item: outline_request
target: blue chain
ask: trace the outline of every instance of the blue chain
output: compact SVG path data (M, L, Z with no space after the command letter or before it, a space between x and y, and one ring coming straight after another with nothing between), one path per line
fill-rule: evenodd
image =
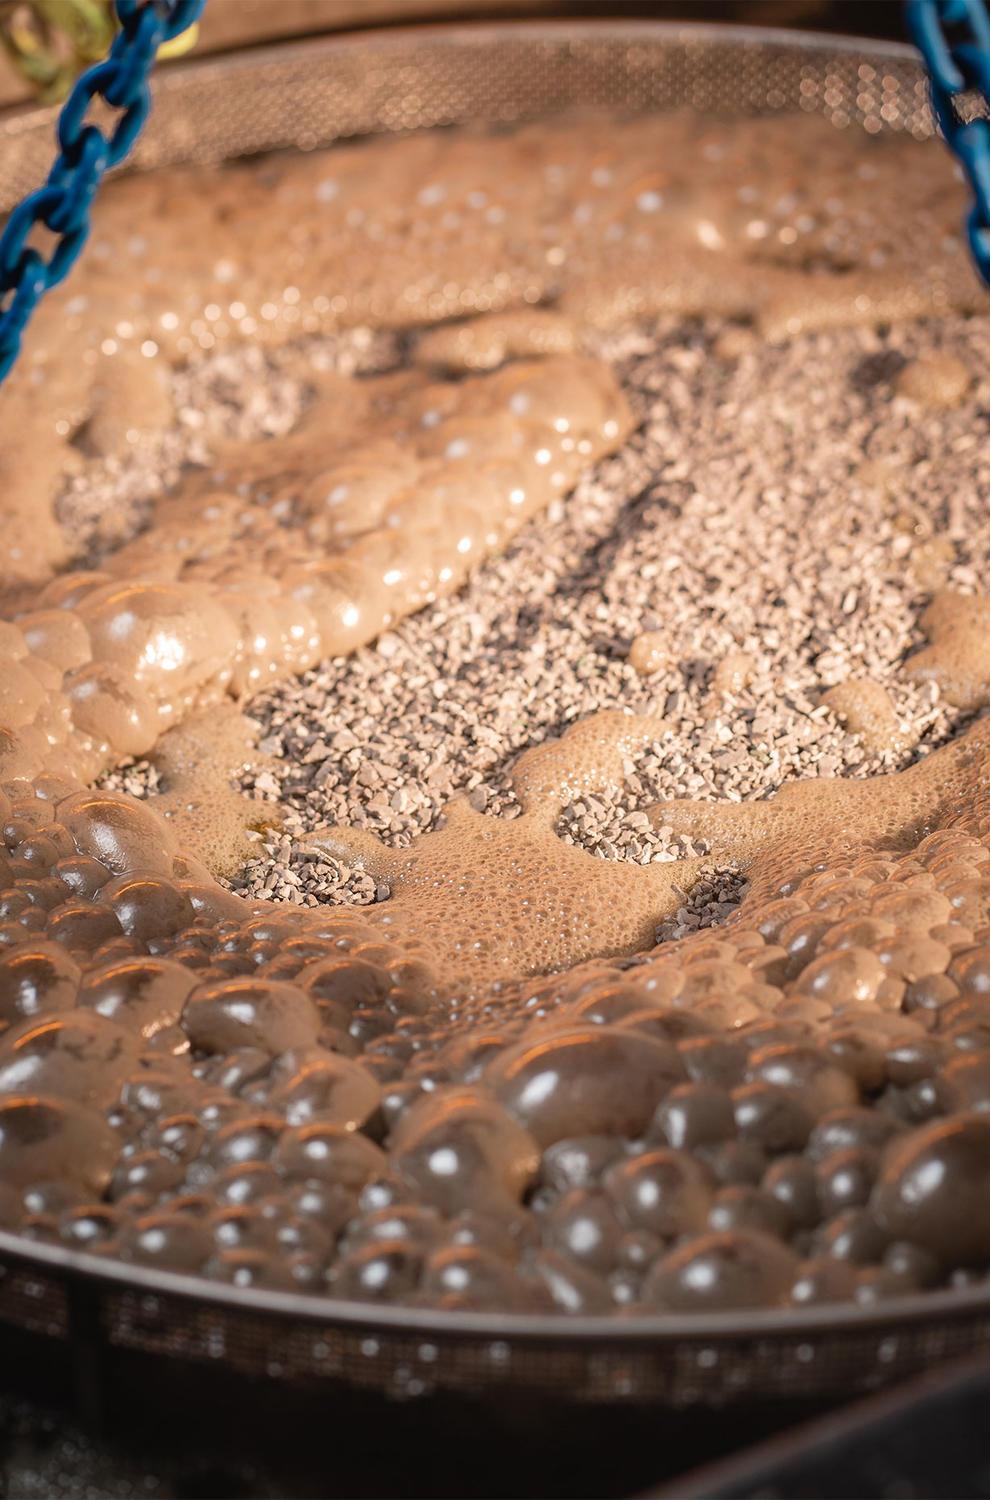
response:
M905 11L911 37L922 54L929 73L933 108L940 131L965 171L975 199L967 221L968 238L976 266L984 282L990 287L990 122L980 117L964 123L957 110L955 100L966 92L979 94L985 103L990 102L990 18L983 0L907 0Z
M158 48L195 24L206 0L114 0L120 29L107 58L80 75L60 114L57 129L59 154L45 184L12 210L0 239L0 384L17 358L24 328L42 296L66 277L88 236L90 207L104 174L127 156L149 113L151 101L148 79ZM98 95L121 114L108 138L96 125L84 123L90 104ZM37 223L57 235L57 241L48 259L26 242Z

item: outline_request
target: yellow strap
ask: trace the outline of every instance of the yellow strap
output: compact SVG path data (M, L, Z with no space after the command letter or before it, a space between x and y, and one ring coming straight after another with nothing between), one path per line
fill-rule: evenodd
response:
M0 0L0 44L13 66L44 103L59 103L67 96L76 77L88 67L106 56L118 29L113 0ZM198 40L198 24L194 25L158 49L158 58L176 57L190 50Z

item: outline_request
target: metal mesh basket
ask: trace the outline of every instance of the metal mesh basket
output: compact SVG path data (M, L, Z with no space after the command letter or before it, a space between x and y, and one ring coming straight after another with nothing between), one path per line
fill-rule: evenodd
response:
M546 117L577 107L613 110L625 114L688 108L729 118L803 111L825 115L836 125L930 136L934 130L925 84L913 48L771 30L662 23L559 21L423 27L313 40L176 67L157 76L152 120L130 161L141 170L185 162L213 162L286 146L308 150L353 135L426 129L472 121L506 125ZM31 108L0 122L0 211L46 177L52 154L53 111Z
M0 1324L93 1352L126 1351L283 1382L341 1382L409 1398L439 1392L536 1392L576 1402L693 1404L802 1398L833 1399L876 1386L990 1342L990 1290L917 1296L873 1308L829 1308L692 1317L564 1318L446 1313L374 1306L223 1287L196 1279L156 1274L0 1234ZM133 159L139 171L182 162L214 161L284 147L311 149L348 136L441 127L469 121L506 126L586 106L629 114L687 107L726 118L803 111L823 114L838 127L930 136L934 130L924 80L911 48L773 31L636 22L559 22L423 28L318 40L177 67L158 78L152 124ZM29 109L0 122L0 210L43 178L51 156L52 112Z

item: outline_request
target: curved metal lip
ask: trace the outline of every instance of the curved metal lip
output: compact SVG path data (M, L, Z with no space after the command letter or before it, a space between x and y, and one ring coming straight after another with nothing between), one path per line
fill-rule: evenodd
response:
M654 42L710 44L714 40L736 47L773 47L799 53L860 55L893 63L914 62L921 68L923 59L912 44L845 35L745 25L624 18L615 20L604 18L575 19L562 16L486 22L432 23L344 33L293 41L214 58L186 61L158 74L151 88L178 89L192 76L208 79L213 74L220 78L255 69L261 62L312 60L315 55L330 58L369 52L376 56L399 54L416 43L453 48L483 49L502 42L591 42L608 37L626 45ZM54 117L54 111L37 111Z
M486 47L501 41L592 41L606 36L625 43L657 41L709 43L714 40L733 45L775 46L794 51L834 52L888 57L891 61L914 60L921 64L921 56L913 44L845 34L736 24L606 17L580 19L562 16L494 21L410 24L316 36L201 59L188 58L156 76L160 87L194 71L208 76L210 69L252 69L261 61L290 60L316 52L399 51L416 42L445 45Z
M310 1324L315 1330L331 1325L353 1333L457 1342L463 1340L551 1345L560 1352L590 1344L605 1353L620 1347L663 1348L676 1343L791 1341L822 1335L898 1336L910 1325L944 1317L956 1321L977 1314L990 1315L990 1284L966 1291L947 1290L888 1300L876 1307L840 1304L713 1313L604 1315L477 1313L395 1305L384 1307L348 1300L230 1286L200 1277L160 1271L57 1246L39 1244L0 1230L0 1258L9 1266L57 1275L76 1289L174 1298L214 1310ZM911 44L776 28L669 21L558 18L398 27L312 38L177 64L156 79L154 90L179 91L190 82L254 71L268 63L358 54L400 52L412 44L487 47L500 42L593 41L607 36L623 43L651 42L706 43L781 48L797 52L851 54L893 62L918 61L918 52ZM0 119L0 134L29 132L56 118L56 109L27 106Z
M414 1336L447 1342L464 1339L564 1346L648 1346L657 1348L675 1343L791 1341L826 1335L898 1336L908 1325L943 1316L956 1322L976 1314L990 1315L990 1283L967 1291L948 1290L890 1299L875 1307L826 1303L807 1308L782 1308L687 1314L588 1315L467 1312L394 1305L383 1307L358 1301L232 1286L196 1276L156 1270L53 1245L37 1244L0 1230L0 1257L25 1269L53 1272L85 1289L173 1298L211 1309L310 1324L315 1332L330 1325L367 1335Z
M894 62L922 61L914 45L849 35L734 24L650 20L558 17L479 22L437 23L352 31L248 48L238 52L174 63L152 79L152 92L180 90L190 81L254 71L268 63L372 52L377 55L399 52L415 43L449 47L485 47L505 41L533 42L550 41L588 42L607 37L623 43L650 42L709 43L714 40L737 46L771 46L797 52L856 54ZM0 118L0 135L25 133L57 118L58 107L29 105L15 108Z

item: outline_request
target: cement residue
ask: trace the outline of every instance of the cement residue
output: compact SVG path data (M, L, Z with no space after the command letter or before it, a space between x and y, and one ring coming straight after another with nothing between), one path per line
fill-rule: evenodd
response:
M929 232L958 211L941 159L899 140L857 141L810 120L696 128L680 120L527 130L495 139L422 137L210 174L174 173L122 185L108 203L104 235L141 215L149 242L127 253L168 269L140 290L94 247L90 275L46 315L4 418L12 582L48 579L2 628L0 703L0 1221L34 1238L232 1282L449 1308L706 1310L899 1295L981 1274L990 1264L986 1199L990 889L990 730L985 719L896 772L786 781L765 798L639 797L640 820L683 840L678 859L598 860L560 835L561 824L631 786L642 741L661 762L668 742L661 714L590 713L520 756L499 817L463 800L448 806L446 825L397 850L354 828L311 833L313 845L366 867L383 888L374 906L293 908L225 890L205 867L236 857L219 839L265 808L229 800L229 774L248 754L231 701L362 646L418 607L442 597L627 438L634 422L612 368L580 347L590 324L659 308L752 320L769 337L972 304L974 285L958 247ZM358 381L314 370L309 403L296 425L257 442L231 441L159 503L147 531L118 548L99 572L59 572L65 545L45 510L74 436L80 462L170 418L159 368L230 339L288 338L342 321L406 325L503 307L511 319L425 334L419 367ZM957 592L937 597L905 672L968 712L987 702L990 619L986 598ZM624 633L645 695L683 668L710 685L712 714L766 682L740 610L710 662L668 652L655 620ZM744 898L715 931L656 944L702 866L693 837L747 876ZM883 685L841 670L828 639L816 645L834 709L859 736L889 733L881 755L896 758ZM122 758L158 755L161 805L83 784ZM692 399L689 349L662 391L672 410ZM518 307L553 298L566 316L521 323ZM917 280L913 244L939 245L937 264ZM133 349L155 374L128 380ZM732 544L723 477L718 525ZM933 530L913 519L904 552ZM890 379L866 360L861 385ZM919 234L902 233L908 193ZM40 370L49 401L27 401ZM428 371L492 368L438 381ZM748 339L721 347L745 363Z

